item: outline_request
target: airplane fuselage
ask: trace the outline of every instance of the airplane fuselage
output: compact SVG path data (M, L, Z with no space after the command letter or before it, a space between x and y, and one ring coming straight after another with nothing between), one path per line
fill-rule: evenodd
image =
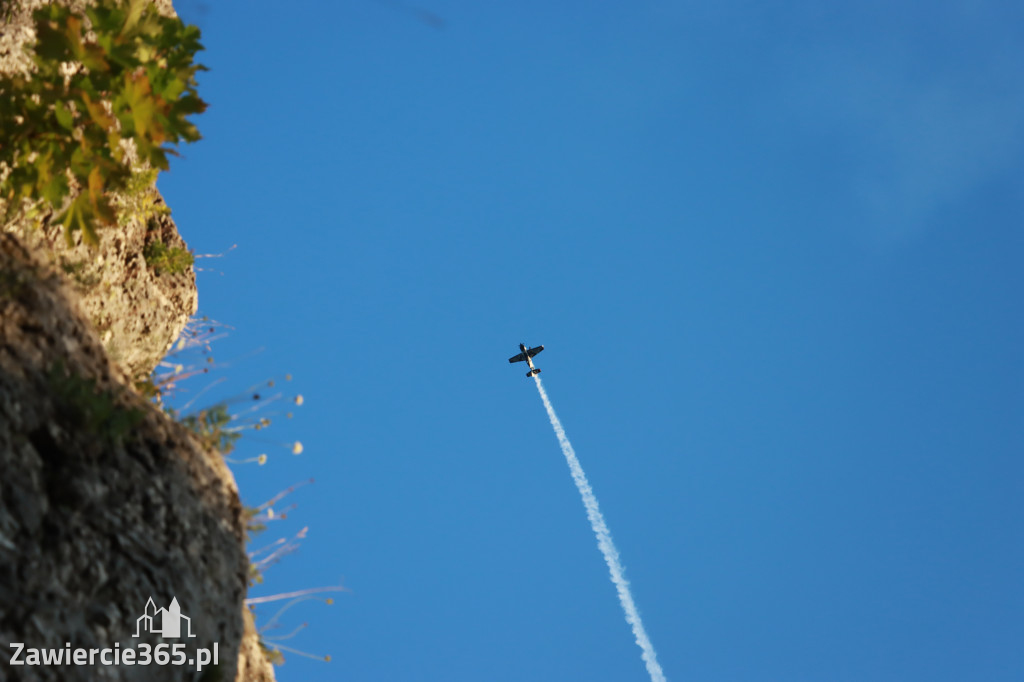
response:
M530 368L531 372L526 375L531 376L536 370L531 357L529 356L528 349L522 342L519 345L521 352L525 355L525 360Z
M533 355L535 355L544 349L542 345L535 348L531 349L524 344L520 342L519 347L522 353L509 359L509 363L523 361L527 362L530 370L527 374L528 377L535 376L540 373L540 369L536 368L532 360L531 350Z

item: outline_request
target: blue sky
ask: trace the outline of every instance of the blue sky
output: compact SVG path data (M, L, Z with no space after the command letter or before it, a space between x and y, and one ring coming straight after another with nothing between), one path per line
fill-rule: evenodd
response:
M311 625L289 644L334 659L325 664L289 656L280 680L645 680L647 676L535 388L508 359L520 341L547 346L538 361L547 390L602 504L648 632L670 681L1020 680L1024 675L1022 462L1024 234L1024 49L1018 37L1024 9L1008 2L868 3L629 3L408 4L366 0L296 4L178 1L178 12L204 30L202 142L188 147L159 182L181 231L196 253L229 253L200 263L200 311L234 328L213 350L235 390L290 371L306 405L265 437L305 444L300 457L250 438L241 454L270 453L267 465L235 467L246 502L257 505L291 483L317 478L292 497L299 507L263 539L311 529L300 550L269 570L254 595L343 583L334 606L298 605L287 623Z

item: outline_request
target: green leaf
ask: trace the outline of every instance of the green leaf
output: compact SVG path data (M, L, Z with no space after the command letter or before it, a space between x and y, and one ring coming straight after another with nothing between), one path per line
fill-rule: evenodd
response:
M57 205L66 197L70 190L69 189L67 178L64 173L57 173L51 177L41 191L41 197L51 205Z
M86 222L83 213L86 209L87 202L83 194L74 199L65 212L60 215L57 219L64 227L65 240L69 249L74 246L73 232L78 229L81 229Z
M120 33L121 35L125 35L137 25L145 9L151 4L150 0L129 0L129 7L126 19Z
M73 129L73 116L71 110L64 102L59 101L54 104L54 109L58 123L67 130L72 131Z
M147 158L152 165L157 168L164 171L169 170L169 162L167 158L167 153L169 150L172 154L174 150L161 149L163 148L155 147L151 149Z
M45 8L35 12L37 38L34 50L38 60L46 60L52 62L66 61L70 54L65 34L60 29L63 21L59 18L52 16L53 12L47 12ZM67 9L51 6L51 10Z
M153 96L149 81L145 74L126 74L126 81L124 86L125 102L131 112L136 133L146 139L152 140L155 144L159 144L165 139L163 129L157 118L157 101Z
M102 72L110 68L106 58L106 51L100 46L95 44L91 44L83 47L79 58L83 65L91 72Z

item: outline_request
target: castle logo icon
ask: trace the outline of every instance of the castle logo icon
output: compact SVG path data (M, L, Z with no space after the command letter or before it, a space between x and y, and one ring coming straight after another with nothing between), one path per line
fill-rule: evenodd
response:
M186 637L196 637L191 628L191 619L181 613L180 607L176 598L172 598L172 602L168 608L157 608L151 596L146 604L143 615L137 619L137 625L134 637L138 638L143 633L147 632L161 635L165 638L182 638L182 623L184 620Z

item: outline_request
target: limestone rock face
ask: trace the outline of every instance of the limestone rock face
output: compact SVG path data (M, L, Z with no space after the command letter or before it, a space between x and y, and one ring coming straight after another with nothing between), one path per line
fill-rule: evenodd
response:
M57 274L39 262L11 235L0 235L0 673L0 679L77 680L191 680L194 668L171 666L11 666L8 644L18 642L29 648L106 648L118 643L122 649L161 642L157 636L132 637L149 599L166 608L176 598L196 637L182 640L191 648L218 645L221 679L234 679L243 627L243 605L247 576L242 509L232 476L219 454L205 452L189 431L128 388L118 367L109 361L99 339Z
M275 682L274 667L266 659L260 647L252 613L246 608L244 615L244 632L238 658L237 682Z
M133 391L133 382L150 374L198 307L193 267L158 267L146 254L155 243L180 251L187 248L151 185L126 201L120 226L101 230L99 247L83 246L80 233L68 247L61 227L48 224L52 216L25 217L0 227L0 680L109 680L272 681L273 669L264 658L244 600L248 577L243 514L234 480L219 453L207 451L189 430ZM217 645L219 665L197 674L194 666L12 665L13 643L25 645L19 659L26 660L31 649L129 649L183 641L188 652ZM0 73L25 72L32 67L21 46L33 38L31 12L47 0L0 1ZM151 598L159 610L176 600L195 638L165 639L137 628ZM155 0L162 13L173 14L169 0ZM67 4L82 7L84 0L67 0Z
M194 269L190 266L179 272L168 272L148 264L145 257L147 247L159 242L170 248L187 249L169 215L154 215L147 219L132 218L119 228L100 230L100 244L94 248L82 243L81 234L76 232L74 246L68 248L61 226L35 226L26 221L13 230L20 240L65 273L68 284L74 291L84 314L99 334L110 358L133 379L145 378L165 355L197 308L198 303Z

